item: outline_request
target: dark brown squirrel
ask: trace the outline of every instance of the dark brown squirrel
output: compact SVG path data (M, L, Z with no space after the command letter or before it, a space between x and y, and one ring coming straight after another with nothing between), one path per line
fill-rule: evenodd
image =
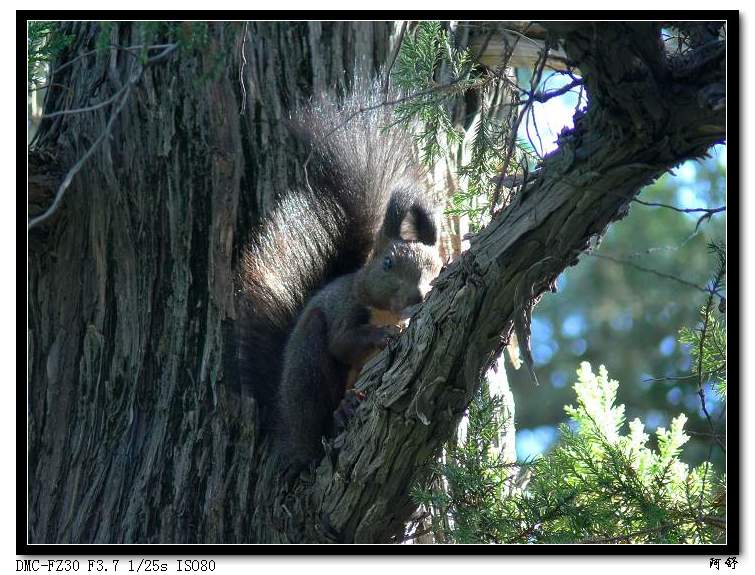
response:
M385 128L389 121L386 111L377 107L367 112L353 113L374 106L370 91L361 90L339 106L322 101L296 114L291 124L293 136L301 143L307 170L302 187L287 194L255 236L243 258L240 285L239 372L242 385L250 389L263 410L263 421L273 434L277 459L290 475L322 456L322 438L334 432L334 413L367 360L385 346L409 311L423 300L441 267L436 204L425 183L410 140L397 128Z
M406 312L421 303L430 288L430 283L440 271L441 263L434 230L431 237L416 237L416 230L407 225L406 220L391 219L392 215L402 216L389 209L380 238L366 264L357 271L334 280L313 296L302 313L286 345L279 399L279 410L283 435L280 444L286 463L296 469L317 458L322 454L322 436L329 434L334 412L368 359L387 344L389 338L397 334ZM420 213L419 218L430 218L430 214ZM399 234L403 224L404 236Z

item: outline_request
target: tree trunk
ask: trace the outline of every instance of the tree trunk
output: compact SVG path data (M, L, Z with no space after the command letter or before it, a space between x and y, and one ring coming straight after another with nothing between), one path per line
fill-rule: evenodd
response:
M214 542L391 541L400 536L415 507L408 494L412 482L422 478L422 466L450 438L484 371L514 325L524 326L532 303L611 221L624 214L640 187L682 160L698 156L723 137L723 114L715 91L723 82L723 51L716 48L673 67L658 57L657 30L646 25L611 24L595 35L592 25L550 25L565 38L565 51L584 73L592 104L524 191L473 241L472 248L441 275L430 298L403 336L367 365L358 385L369 393L345 433L334 440L316 474L286 489L271 470L265 441L257 434L254 402L235 388L232 328L235 317L233 290L237 256L252 226L302 174L281 123L290 108L316 91L347 92L355 74L372 76L392 58L392 23L298 23L177 24L173 25L71 23L64 26L76 39L62 56L53 81L68 88L49 90L45 112L90 106L119 94L108 107L43 119L30 161L35 188L31 213L51 195L50 175L76 163L103 132L108 134L73 179L57 212L30 231L28 356L29 414L29 542ZM100 43L127 46L173 42L176 37L190 38L164 57L160 47L144 55L112 47L78 58Z
M233 348L228 339L234 317L234 259L251 225L297 177L282 124L290 107L318 90L347 91L354 74L373 75L389 53L390 23L305 23L287 24L244 23L179 26L177 30L150 30L146 25L79 23L66 24L63 31L75 35L75 42L61 58L58 68L102 42L126 46L163 43L184 35L197 45L185 45L165 61L146 67L127 99L108 137L75 177L57 214L30 232L29 277L29 410L29 542L250 542L258 444L253 401L240 397L233 385ZM85 107L110 98L138 69L140 55L106 48L77 60L54 75L54 83L71 89L50 91L46 112ZM49 154L61 165L72 166L105 128L113 106L44 120L31 158L49 168ZM50 193L36 191L37 205L49 204ZM246 104L238 78L245 77Z

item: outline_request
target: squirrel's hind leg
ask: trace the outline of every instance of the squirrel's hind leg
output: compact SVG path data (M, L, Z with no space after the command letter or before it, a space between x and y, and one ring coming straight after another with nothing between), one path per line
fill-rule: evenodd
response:
M327 322L324 314L320 309L314 308L307 311L297 324L286 346L279 400L281 451L279 455L282 464L288 467L288 474L295 474L307 465L320 459L323 454L322 439L331 429L333 414L343 397L346 375L343 367L337 365L328 351Z

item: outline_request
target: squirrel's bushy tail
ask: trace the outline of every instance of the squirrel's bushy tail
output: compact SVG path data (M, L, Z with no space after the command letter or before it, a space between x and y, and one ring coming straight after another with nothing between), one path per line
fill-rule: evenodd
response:
M386 219L398 218L428 196L410 138L398 128L388 128L390 111L381 105L379 97L370 97L368 93L381 94L379 89L359 91L340 106L321 100L296 113L290 123L292 134L301 144L304 177L301 185L283 197L255 235L242 257L238 296L240 317L237 341L239 348L239 374L241 385L251 392L264 408L273 404L280 377L284 345L298 315L311 295L335 277L355 271L364 264Z

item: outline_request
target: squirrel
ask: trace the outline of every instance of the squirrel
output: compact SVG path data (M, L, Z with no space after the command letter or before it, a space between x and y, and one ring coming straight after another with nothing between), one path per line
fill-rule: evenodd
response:
M241 386L249 388L263 411L263 422L273 432L277 459L292 475L323 456L322 438L335 432L334 415L365 362L386 345L429 291L431 283L442 267L439 249L438 205L426 185L410 139L396 127L387 127L390 118L374 95L362 89L337 106L322 99L296 114L288 126L304 153L304 185L285 194L242 254L239 292L241 319L237 336Z

